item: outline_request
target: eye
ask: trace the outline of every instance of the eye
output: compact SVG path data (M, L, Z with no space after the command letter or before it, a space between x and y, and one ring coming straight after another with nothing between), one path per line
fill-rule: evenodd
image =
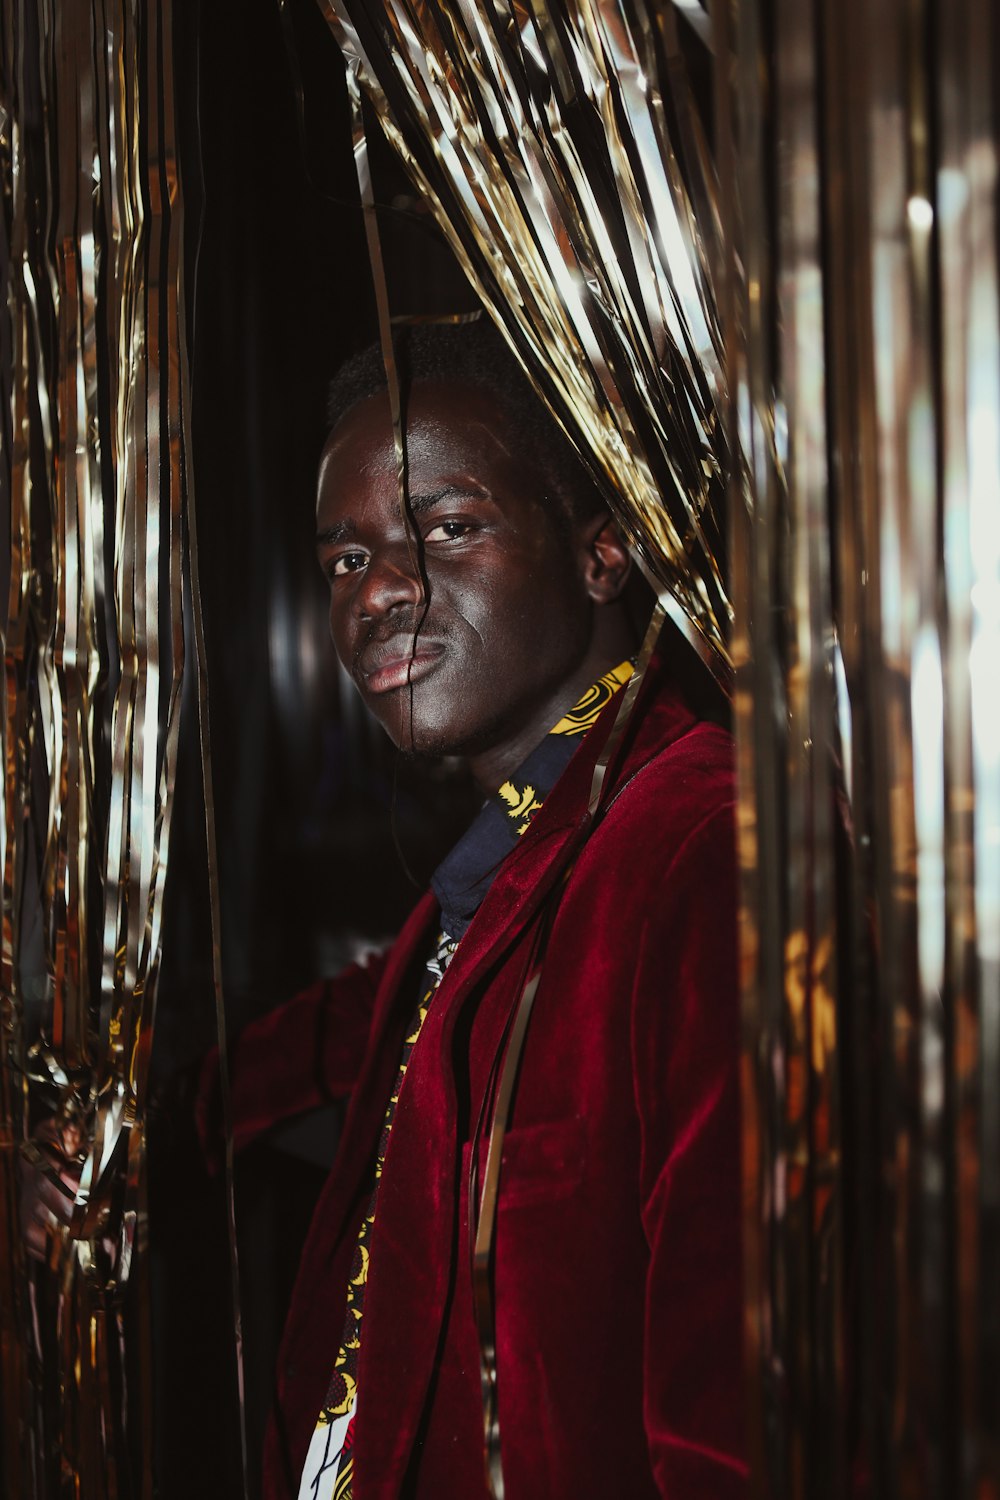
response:
M358 551L351 551L342 553L330 559L326 564L324 570L328 578L341 577L360 570L368 563L367 553Z
M471 522L459 519L448 519L439 522L425 533L424 541L430 543L451 541L459 539L475 528Z

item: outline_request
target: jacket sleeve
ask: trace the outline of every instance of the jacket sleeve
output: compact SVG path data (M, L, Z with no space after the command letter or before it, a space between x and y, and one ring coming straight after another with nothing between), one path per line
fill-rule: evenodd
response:
M353 964L334 979L319 981L246 1026L233 1050L230 1072L234 1146L237 1152L285 1120L348 1095L355 1083L366 1050L377 988L387 955L378 953L362 964ZM203 1063L195 1108L196 1124L209 1166L217 1167L222 1151L221 1091L218 1049L212 1049Z
M734 1500L747 1494L745 1383L743 1374L739 1072L740 1029L736 923L735 834L731 807L710 815L690 833L664 873L644 929L633 994L632 1058L641 1135L641 1194L643 1223L649 1247L643 1356L644 1415L653 1472L664 1500L681 1500L696 1494L710 1500Z

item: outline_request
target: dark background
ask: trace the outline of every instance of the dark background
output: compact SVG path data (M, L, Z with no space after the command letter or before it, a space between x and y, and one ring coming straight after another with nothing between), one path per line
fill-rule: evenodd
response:
M175 8L193 390L193 462L210 699L220 890L223 977L230 1034L317 976L335 972L366 946L390 938L473 808L471 788L453 767L413 767L399 759L339 673L326 628L326 589L313 555L313 486L322 441L325 385L345 357L377 337L376 314L351 147L350 116L340 55L314 0L290 0L283 22L277 0L206 0ZM206 1174L192 1126L191 1101L199 1061L215 1038L206 848L193 662L189 653L165 911L150 1124L151 1230L157 1487L161 1498L240 1495L233 1332L222 1186ZM241 1259L252 1495L257 1493L257 1469L280 1329L309 1216L336 1142L336 1116L315 1117L246 1153L237 1168L236 1207ZM369 121L392 311L405 314L455 312L475 305L468 288Z

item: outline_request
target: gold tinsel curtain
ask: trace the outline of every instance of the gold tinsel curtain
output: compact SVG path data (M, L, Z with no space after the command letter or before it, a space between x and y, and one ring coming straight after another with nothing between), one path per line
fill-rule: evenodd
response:
M600 5L523 6L515 3L367 6L320 0L347 60L351 84L368 90L375 109L471 281L606 491L640 556L677 601L676 618L717 673L725 677L731 609L723 577L725 476L728 470L721 345L711 267L717 221L714 177L699 115L686 85L672 7L655 15ZM686 180L677 164L675 133L690 146L692 174ZM665 84L672 63L677 84L668 111Z
M127 1425L146 1432L141 1447L146 1487L151 1476L145 1291L132 1301L136 1316L126 1328L126 1286L145 1270L145 1093L152 1034L184 651L182 627L182 521L187 495L187 372L182 281L183 223L175 137L170 6L121 0L74 4L8 0L0 22L0 166L5 294L1 325L0 489L10 540L4 643L0 1104L0 1388L3 1406L1 1491L8 1497L77 1494L94 1500L131 1491ZM69 1232L51 1236L48 1264L28 1270L18 1228L16 1162L39 1115L53 1111L84 1159ZM136 1358L146 1377L126 1401L125 1365Z
M1000 722L994 678L1000 653L1000 316L997 285L998 27L991 0L659 0L320 0L349 66L488 307L600 479L649 570L669 586L691 637L723 673L732 664L740 778L748 1367L754 1489L774 1497L979 1497L1000 1492L1000 1329L993 1286L1000 1216ZM3 495L11 510L12 570L5 638L0 1331L9 1493L29 1493L58 1428L70 1454L87 1453L88 1500L120 1450L120 1289L142 1214L142 1120L180 667L178 518L184 495L184 351L167 9L12 0L3 16L2 181L9 292L3 326ZM44 1370L65 1383L64 1406L42 1399L14 1211L13 1161L33 1098L57 1101L83 1125L90 1146L72 1241L53 1243ZM688 69L699 47L714 89L706 111Z

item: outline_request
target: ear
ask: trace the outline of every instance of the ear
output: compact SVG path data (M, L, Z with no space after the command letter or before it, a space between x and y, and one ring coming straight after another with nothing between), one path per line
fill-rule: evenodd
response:
M596 605L611 604L621 596L631 569L630 553L616 522L607 512L602 510L599 514L588 518L579 525L577 536L581 576L588 595Z

